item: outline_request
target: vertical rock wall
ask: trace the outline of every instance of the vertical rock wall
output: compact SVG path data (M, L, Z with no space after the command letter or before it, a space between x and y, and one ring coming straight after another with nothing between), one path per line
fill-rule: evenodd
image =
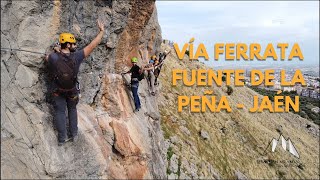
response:
M78 47L83 48L99 33L95 22L98 18L105 22L106 32L101 43L81 66L79 76L81 87L81 98L78 106L79 132L79 141L72 143L67 143L61 147L57 146L57 135L55 130L51 97L47 94L49 86L47 69L41 54L22 52L1 52L1 178L151 178L165 178L165 152L163 148L163 139L160 127L160 118L157 102L157 97L150 96L146 82L142 80L139 90L143 109L137 113L133 113L132 100L130 94L124 85L120 73L129 69L131 56L136 56L142 60L138 63L142 65L150 55L159 52L161 40L161 31L157 19L157 14L154 1L133 0L129 1L104 0L88 1L83 0L47 1L33 0L35 1L1 1L1 48L16 48L45 53L50 52L50 46L57 41L60 33L69 32L74 33L78 41Z

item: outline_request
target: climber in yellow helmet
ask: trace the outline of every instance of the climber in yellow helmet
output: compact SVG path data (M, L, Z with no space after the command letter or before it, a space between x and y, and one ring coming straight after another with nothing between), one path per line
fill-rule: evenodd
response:
M121 74L123 75L129 73L131 73L131 90L133 95L135 106L135 112L139 111L139 110L141 107L140 98L139 100L138 90L139 84L140 76L142 69L137 65L138 61L138 59L137 57L133 57L132 59L131 57L132 66L130 70L127 72Z
M93 41L83 49L77 51L76 39L73 34L69 33L61 33L59 38L59 42L61 45L61 49L54 49L58 52L51 53L46 59L48 63L49 68L52 79L52 84L50 90L53 96L55 113L55 117L56 125L58 133L58 145L60 146L64 144L68 140L74 141L78 138L77 113L77 106L79 99L79 84L77 80L77 77L80 65L86 57L88 57L101 41L102 38L105 32L104 24L98 20L97 23L99 30L99 32ZM66 125L67 124L65 111L67 107L68 111L69 125L69 130L67 131ZM71 133L70 134L69 138L67 138L67 132Z

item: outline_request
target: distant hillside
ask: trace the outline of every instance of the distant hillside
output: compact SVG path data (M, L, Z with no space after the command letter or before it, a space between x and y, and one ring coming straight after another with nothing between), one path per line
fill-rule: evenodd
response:
M299 116L292 113L271 113L267 112L257 113L249 113L247 108L252 106L253 96L258 94L252 90L246 87L233 87L233 92L228 98L229 102L232 107L233 112L229 113L224 112L216 113L207 112L205 113L190 113L186 107L181 114L177 112L177 99L178 95L203 95L203 92L208 89L213 90L218 99L223 95L227 95L226 90L226 86L220 87L214 86L213 88L187 87L179 85L175 87L172 86L172 69L206 69L207 67L199 62L190 62L186 55L183 61L178 60L175 53L171 53L167 58L161 73L161 97L158 99L162 120L161 126L166 140L167 156L168 161L167 172L169 178L216 178L231 179L245 177L253 179L272 178L305 179L319 178L319 126ZM273 153L268 145L273 138L278 138L281 132L285 138L290 138L300 155L299 159L279 148ZM242 110L238 110L235 106L240 102L247 106ZM168 49L170 46L162 45L162 49Z

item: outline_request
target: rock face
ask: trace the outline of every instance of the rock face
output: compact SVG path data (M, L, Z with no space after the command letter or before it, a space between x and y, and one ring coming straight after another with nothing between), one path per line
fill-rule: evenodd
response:
M140 60L139 65L143 64L150 55L159 52L161 40L161 32L157 19L157 13L154 1L133 0L129 1L114 0L80 1L69 0L65 1L56 1L1 1L1 48L18 48L42 53L50 52L50 46L57 41L60 33L69 32L74 33L78 41L78 47L83 48L95 37L98 32L96 21L97 17L105 22L106 32L101 43L81 66L79 76L81 87L81 97L78 107L79 138L77 142L67 143L62 147L57 147L57 135L55 130L51 97L47 93L50 88L46 65L42 59L43 55L18 51L14 52L1 52L1 171L1 178L111 178L122 179L155 178L162 179L166 177L164 142L160 127L160 116L155 97L149 95L146 82L142 81L140 85L139 92L143 108L137 113L133 113L132 102L131 98L128 94L120 73L129 69L130 57L137 56Z
M200 133L201 137L206 140L209 139L208 131L207 133L205 130L201 130Z
M235 174L237 180L247 180L248 178L243 174L239 171L236 171Z

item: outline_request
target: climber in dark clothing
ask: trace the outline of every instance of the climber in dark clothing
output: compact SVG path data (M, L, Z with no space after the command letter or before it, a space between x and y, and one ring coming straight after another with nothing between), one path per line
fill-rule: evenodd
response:
M148 64L144 66L144 76L145 76L149 87L151 91L151 95L155 96L155 92L154 83L155 79L154 70L154 63L156 59L156 55L153 55L149 61L149 63Z
M132 65L131 69L127 72L126 73L122 73L122 75L124 74L131 73L131 88L134 100L135 106L135 112L139 111L139 110L141 107L141 105L138 93L139 81L139 77L141 68L137 65L138 59L135 57L134 57L131 59Z
M155 66L154 72L155 78L154 85L158 85L158 84L157 80L160 74L161 69L165 59L166 59L167 55L172 51L170 49L169 53L166 49L165 52L159 54L159 61L155 61L154 68Z
M82 50L76 51L76 40L73 34L68 33L64 33L60 34L59 41L61 45L61 49L54 48L56 52L52 53L46 57L51 74L52 80L51 90L53 95L55 114L56 125L58 133L58 145L60 146L64 144L67 140L75 141L77 138L78 132L77 109L76 107L78 103L79 99L78 95L79 91L77 79L77 75L79 70L80 65L85 58L89 56L96 46L100 43L102 38L104 34L104 24L98 20L97 23L100 31L93 41ZM66 116L65 111L67 106L68 111L69 127L70 137L67 139Z

